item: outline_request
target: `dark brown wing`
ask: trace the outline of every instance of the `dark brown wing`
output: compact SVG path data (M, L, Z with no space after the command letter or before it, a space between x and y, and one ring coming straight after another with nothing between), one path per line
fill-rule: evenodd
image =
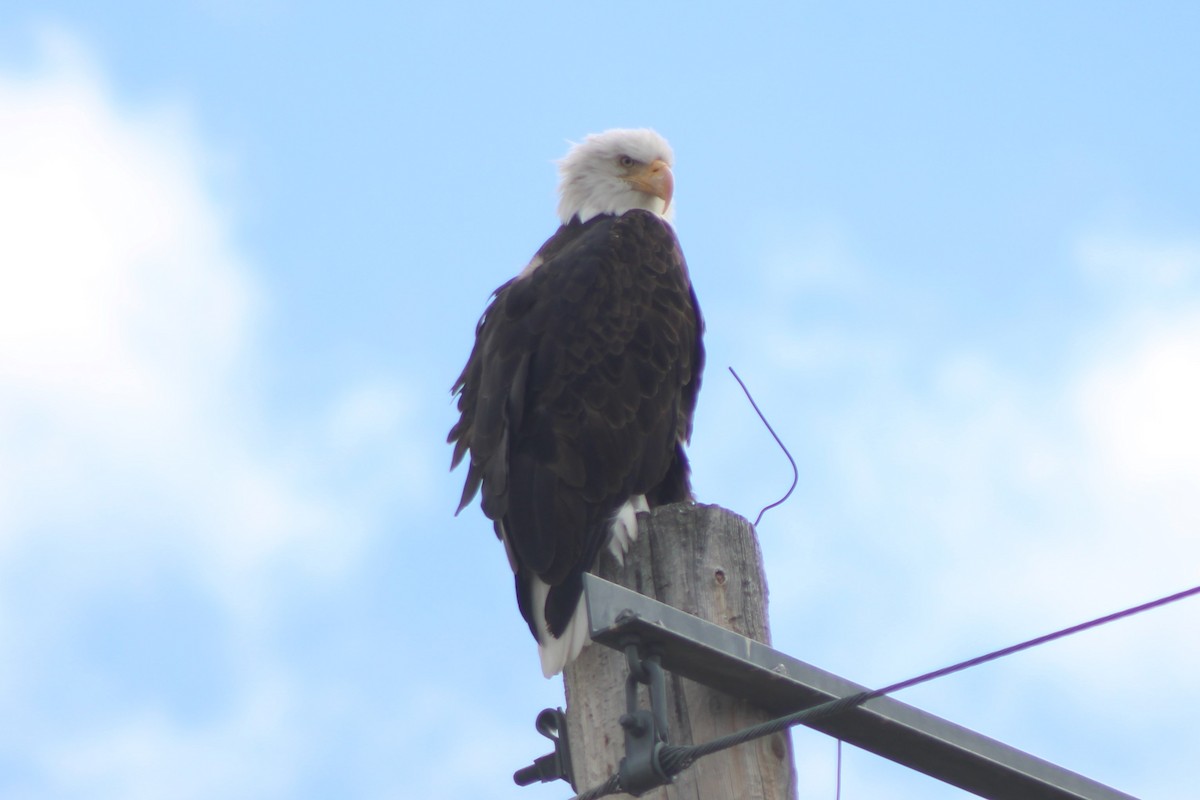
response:
M478 326L474 350L455 387L461 417L449 435L456 465L469 449L470 459L460 510L482 486L482 507L506 541L517 575L519 604L529 621L528 577L535 574L551 586L545 616L552 633L558 636L578 602L581 575L592 565L607 536L612 514L633 495L645 494L653 504L690 497L686 459L680 446L689 436L703 362L702 323L680 249L671 228L651 213L636 211L565 226L539 250L540 267L500 287Z

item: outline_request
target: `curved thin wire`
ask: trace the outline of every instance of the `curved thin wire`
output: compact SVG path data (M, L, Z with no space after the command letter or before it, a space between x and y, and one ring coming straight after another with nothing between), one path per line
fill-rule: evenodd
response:
M766 511L780 505L790 497L798 483L798 469L795 461L789 451L761 411L745 384L733 368L729 367L728 369L739 384L758 416L777 443L791 464L793 475L792 484L785 494L778 500L762 508L753 524L757 528Z

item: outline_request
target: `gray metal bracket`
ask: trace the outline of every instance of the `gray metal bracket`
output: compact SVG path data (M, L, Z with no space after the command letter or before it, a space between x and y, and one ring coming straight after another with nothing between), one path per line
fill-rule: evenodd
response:
M800 661L767 646L588 573L584 577L584 592L592 640L622 651L631 634L645 647L653 647L664 669L748 701L774 715L780 716L825 702L863 692L866 688ZM809 727L990 800L1132 800L1136 798L891 698L881 696L837 716L814 722Z

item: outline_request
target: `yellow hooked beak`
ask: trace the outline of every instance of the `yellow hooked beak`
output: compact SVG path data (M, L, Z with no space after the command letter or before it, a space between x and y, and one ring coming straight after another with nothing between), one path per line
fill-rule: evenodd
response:
M664 213L670 205L673 196L674 184L673 174L666 162L660 159L656 159L651 163L635 167L626 178L627 182L640 191L650 195L658 197L664 201Z

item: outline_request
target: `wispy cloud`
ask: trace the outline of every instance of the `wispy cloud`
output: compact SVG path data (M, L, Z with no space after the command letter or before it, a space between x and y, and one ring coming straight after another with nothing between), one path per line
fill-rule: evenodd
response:
M1075 261L1086 278L1105 287L1128 291L1134 288L1180 290L1192 284L1200 275L1200 241L1185 238L1106 233L1092 233L1079 237L1073 249Z
M201 799L218 795L233 797L283 797L295 794L295 771L289 765L313 754L304 752L305 708L280 674L253 684L233 714L206 725L183 725L163 713L148 710L129 714L98 730L87 726L57 738L33 756L45 774L43 786L49 795L146 800L165 797Z
M869 314L874 280L864 266L841 327L797 310L803 299L757 317L744 333L744 352L754 354L759 404L777 408L774 423L799 459L802 476L798 496L764 520L762 533L771 575L776 639L799 646L821 665L865 682L890 681L1200 582L1200 359L1200 304L1193 278L1193 244L1183 240L1099 248L1094 237L1081 237L1075 267L1087 282L1079 302L1101 298L1072 324L1050 360L1026 365L971 338L958 342L952 330L938 343L894 325L855 324L855 313ZM1001 738L1021 738L1047 757L1072 758L1070 739L1021 727L1040 715L986 699L1009 691L1028 699L1050 690L1075 719L1112 726L1115 720L1094 703L1152 669L1164 679L1145 697L1169 725L1172 703L1200 701L1187 674L1200 667L1200 648L1173 629L1181 615L1194 620L1197 612L1184 609L1121 624L975 676L917 693L954 718ZM1153 293L1113 291L1113 283L1153 282ZM726 460L745 460L748 445L727 445ZM1174 754L1199 745L1194 739L1173 744ZM1081 733L1075 748L1097 745ZM1111 727L1113 743L1125 734ZM738 416L723 408L722 421Z

